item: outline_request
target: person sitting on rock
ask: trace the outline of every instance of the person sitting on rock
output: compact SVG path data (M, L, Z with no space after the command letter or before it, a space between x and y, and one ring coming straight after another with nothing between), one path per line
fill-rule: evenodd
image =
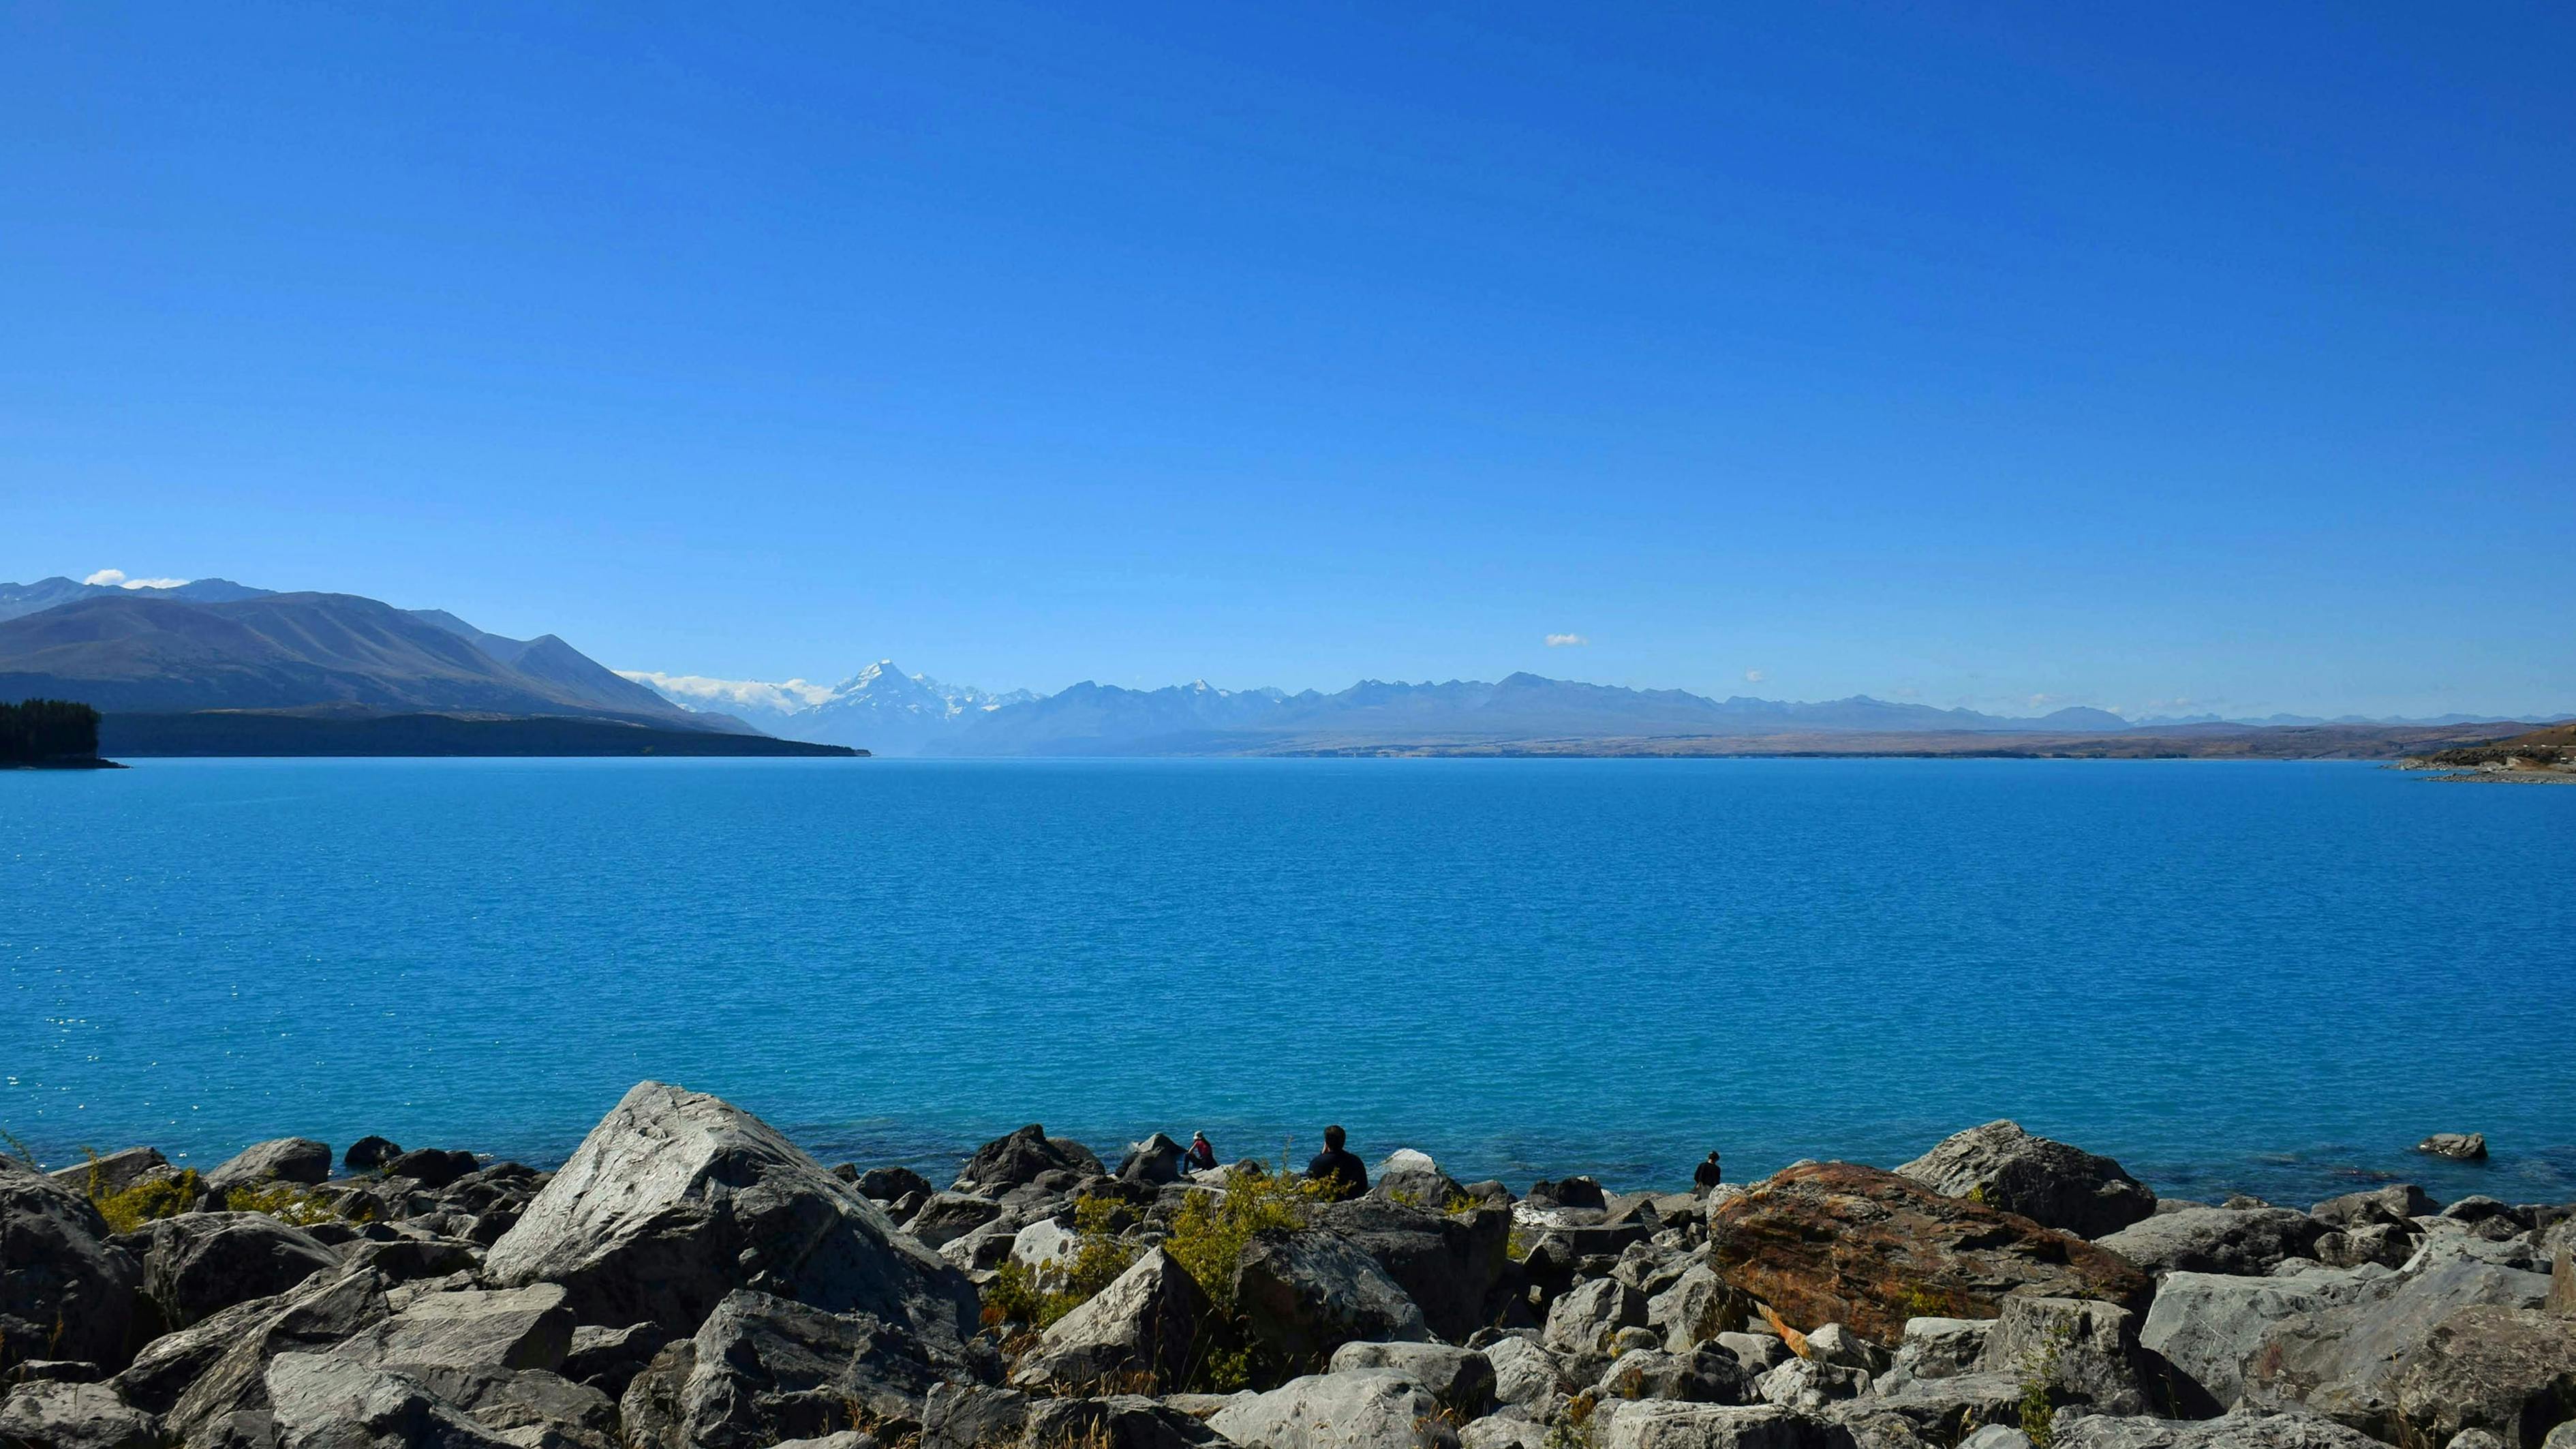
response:
M1213 1170L1218 1164L1212 1146L1203 1131L1194 1131L1184 1158L1185 1167L1193 1171Z
M1694 1177L1696 1190L1704 1195L1720 1184L1722 1176L1719 1152L1712 1150L1705 1161L1697 1167Z
M1366 1169L1358 1157L1344 1150L1346 1135L1341 1125L1330 1125L1324 1131L1325 1148L1310 1161L1305 1174L1309 1180L1326 1184L1333 1201L1346 1200L1360 1196L1368 1190Z

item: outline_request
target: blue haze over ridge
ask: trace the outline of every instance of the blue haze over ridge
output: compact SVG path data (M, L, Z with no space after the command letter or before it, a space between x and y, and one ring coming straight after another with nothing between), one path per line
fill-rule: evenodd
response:
M1675 1182L1712 1145L1743 1178L1809 1155L1894 1164L1952 1130L2000 1115L2119 1157L2164 1193L2314 1199L2380 1172L2517 1201L2576 1196L2575 902L2524 884L2576 852L2576 792L2435 786L2363 765L1896 761L1089 761L1083 762L147 761L126 772L12 778L0 811L0 1123L50 1159L147 1140L204 1165L255 1138L295 1131L343 1145L361 1133L555 1160L632 1081L653 1076L729 1095L830 1158L946 1160L1030 1119L1104 1147L1154 1129L1208 1128L1223 1153L1271 1155L1338 1119L1365 1154L1421 1145L1463 1176L1599 1172L1614 1183ZM2413 1156L2418 1136L2447 1128L2489 1132L2498 1157L2482 1170Z

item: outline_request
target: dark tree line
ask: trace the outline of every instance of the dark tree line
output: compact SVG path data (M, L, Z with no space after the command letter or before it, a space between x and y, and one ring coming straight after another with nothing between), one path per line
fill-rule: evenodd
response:
M29 699L14 706L0 703L0 762L29 762L69 758L88 758L97 756L100 715L92 706L77 702L48 699Z

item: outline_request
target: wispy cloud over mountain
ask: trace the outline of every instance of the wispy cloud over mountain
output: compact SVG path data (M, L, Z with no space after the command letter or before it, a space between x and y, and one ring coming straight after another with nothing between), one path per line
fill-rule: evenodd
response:
M1580 633L1565 632L1547 634L1544 639L1546 646L1552 648L1585 646L1590 642L1588 638Z

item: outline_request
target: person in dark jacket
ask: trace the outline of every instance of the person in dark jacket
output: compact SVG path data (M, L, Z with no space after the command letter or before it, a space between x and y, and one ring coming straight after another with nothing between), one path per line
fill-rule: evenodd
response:
M1328 1184L1332 1198L1337 1201L1358 1197L1369 1189L1366 1170L1359 1158L1343 1149L1347 1134L1338 1124L1326 1127L1324 1134L1325 1148L1310 1161L1305 1174L1309 1180Z
M1712 1150L1695 1171L1694 1180L1697 1191L1704 1195L1720 1184L1722 1177L1719 1152Z
M1202 1130L1194 1132L1184 1158L1185 1166L1194 1171L1214 1169L1218 1164L1212 1146Z

